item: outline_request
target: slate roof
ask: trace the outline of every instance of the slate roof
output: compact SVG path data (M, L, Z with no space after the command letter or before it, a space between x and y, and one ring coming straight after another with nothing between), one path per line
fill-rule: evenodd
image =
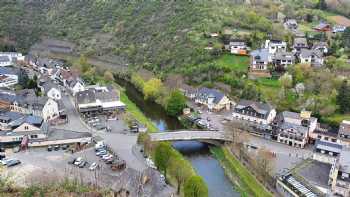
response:
M86 89L88 90L81 91L76 94L76 99L78 104L83 104L94 103L96 100L96 95L94 89Z
M10 60L11 59L7 56L0 56L0 62L9 62Z
M273 111L273 107L270 105L266 103L258 102L247 100L240 100L234 108L241 109L245 108L249 106L253 108L256 111L261 114L265 114L265 115L269 114L272 109Z
M316 56L320 58L323 56L321 52L317 50L303 49L301 49L300 56L300 57L305 58L311 57L312 56Z
M53 88L56 88L57 90L57 87L53 82L49 81L46 82L41 85L43 87L45 94Z
M302 134L303 135L307 133L308 132L308 128L303 126L294 124L288 122L284 122L279 126L282 130L293 129L293 131L297 131L297 132Z
M308 46L307 41L307 39L303 37L296 37L294 40L294 47L297 47L299 45L297 44L302 44L306 46Z
M0 100L5 101L12 103L17 102L18 105L25 108L30 108L34 110L41 110L44 106L46 103L48 99L48 97L41 96L41 97L36 96L36 95L33 89L24 89L16 92L10 91L0 91Z
M216 104L220 102L225 95L221 92L215 89L212 89L204 87L198 90L196 98L197 96L200 99L207 100L209 98L213 97L214 99L214 101L212 101Z
M255 61L261 61L268 62L269 53L268 49L258 49L253 51L250 54L253 58Z
M283 60L290 60L294 61L295 59L295 57L293 53L289 52L278 52L274 55L274 59Z
M45 140L55 140L72 139L83 138L88 137L92 137L92 134L88 132L80 132L68 130L52 128L48 132L48 138Z
M326 141L322 141L318 139L315 144L315 148L328 151L336 153L340 153L342 149L342 145L339 144Z

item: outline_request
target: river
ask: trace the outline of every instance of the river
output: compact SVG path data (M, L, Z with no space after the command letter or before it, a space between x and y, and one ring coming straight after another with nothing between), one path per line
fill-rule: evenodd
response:
M240 196L238 192L235 191L229 179L225 176L223 168L221 167L219 163L210 153L208 145L203 143L192 141L184 141L180 142L174 142L173 147L180 151L192 164L192 165L200 176L202 176L205 182L207 183L210 197L236 197ZM121 79L117 79L116 82L120 85L125 88L128 98L138 106L141 111L155 124L160 131L175 130L184 128L177 119L167 115L162 107L154 102L146 101L143 98L143 96L133 85L126 81Z

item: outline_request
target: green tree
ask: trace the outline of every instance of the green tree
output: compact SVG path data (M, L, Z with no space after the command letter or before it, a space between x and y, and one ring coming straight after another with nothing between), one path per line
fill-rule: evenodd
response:
M187 197L208 197L208 191L207 186L202 177L195 175L193 176L192 176L185 182L184 187L184 196Z
M338 106L339 104L339 109L341 113L346 113L350 112L350 87L347 80L344 80L339 89L338 88L338 92L337 99L336 99Z
M342 36L342 43L344 47L349 48L350 48L350 28L348 27L347 27Z
M327 5L326 0L319 0L318 5L317 3L317 8L321 10L326 10L327 9Z
M169 144L165 142L162 142L156 147L155 152L155 164L160 172L162 172L166 179L167 171L170 161L170 158L172 154L172 150L170 145Z
M157 99L160 95L163 88L163 85L160 79L155 78L151 78L151 79L147 81L144 85L143 90L143 92L145 99Z
M175 91L172 91L169 97L166 102L166 111L169 115L174 116L175 116L181 113L183 109L186 105L186 99L184 95L178 90L173 90Z
M112 73L111 72L107 70L107 71L104 72L104 79L110 82L114 81L114 77Z
M193 173L191 172L192 166L178 154L174 154L176 155L170 159L170 167L169 171L172 176L176 179L177 183L177 194L180 194L181 188L184 183Z

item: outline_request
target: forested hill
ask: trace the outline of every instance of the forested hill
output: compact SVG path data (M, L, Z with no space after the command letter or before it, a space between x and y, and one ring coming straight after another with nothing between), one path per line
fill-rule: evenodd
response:
M205 36L212 32L230 31L241 36L250 35L251 45L260 45L259 41L263 40L269 32L276 37L284 36L281 26L272 23L277 17L279 13L286 13L292 17L303 18L307 14L313 13L307 8L313 8L318 2L314 0L285 0L281 1L267 0L211 0L189 1L155 1L151 0L141 1L107 0L0 0L0 42L2 50L14 47L18 50L24 51L41 38L52 37L72 41L78 44L80 52L90 55L107 56L119 56L126 57L130 62L136 65L142 65L154 70L160 70L159 68L176 68L186 65L193 65L211 59L214 55L203 49L210 44L216 49L223 47L217 40L209 41Z
M258 31L269 32L272 27L270 21L258 15L268 15L271 13L257 13L248 6L244 4L242 0L222 0L184 1L135 1L113 0L54 0L50 1L34 0L1 0L0 5L0 33L3 43L9 43L16 46L18 50L26 49L41 37L52 37L70 40L77 43L82 52L92 55L103 55L107 54L127 56L132 62L161 67L190 64L209 58L203 49L208 43L203 37L203 33L221 31L223 26L234 28L254 29Z

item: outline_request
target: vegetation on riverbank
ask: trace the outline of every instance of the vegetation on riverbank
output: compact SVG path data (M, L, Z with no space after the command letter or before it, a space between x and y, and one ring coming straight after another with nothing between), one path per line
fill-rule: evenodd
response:
M66 180L48 183L47 182L39 184L33 184L25 188L18 187L14 185L10 182L5 179L0 179L0 197L6 197L21 196L25 197L42 196L59 196L63 197L78 196L90 196L101 197L99 196L111 197L121 193L112 191L107 189L102 189L91 186L85 185L80 183L76 180L72 180L66 179Z
M219 161L224 167L225 168L227 173L229 173L233 174L238 177L236 184L238 192L239 191L244 196L248 196L267 197L271 196L272 197L273 195L265 189L263 185L259 183L255 177L239 162L232 154L230 154L228 149L224 147L213 147L210 149L212 153Z

